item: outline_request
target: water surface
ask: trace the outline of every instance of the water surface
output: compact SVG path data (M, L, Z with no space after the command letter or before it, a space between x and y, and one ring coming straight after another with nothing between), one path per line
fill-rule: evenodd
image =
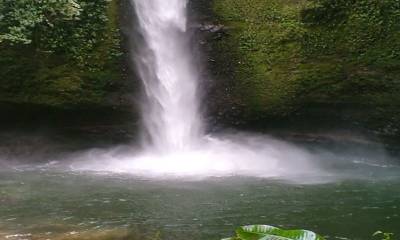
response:
M231 235L236 226L248 224L268 224L289 228L306 228L322 234L331 239L370 239L370 235L377 230L391 231L400 236L400 185L399 172L396 166L389 167L362 165L356 162L351 168L362 170L364 177L327 179L316 184L304 183L299 182L300 176L295 181L242 177L207 178L200 181L184 179L147 179L135 177L131 175L61 171L40 167L22 167L0 170L0 239L58 239L87 236L81 239L100 239L97 234L107 231L111 234L125 233L130 234L128 239L156 239L158 235L163 239L217 239ZM320 179L325 177L313 176Z

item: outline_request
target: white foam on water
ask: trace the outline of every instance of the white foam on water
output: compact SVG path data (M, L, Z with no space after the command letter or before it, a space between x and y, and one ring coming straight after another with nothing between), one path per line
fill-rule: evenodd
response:
M206 136L199 141L199 145L194 145L189 149L178 151L172 151L168 153L160 153L149 149L143 150L120 148L113 151L105 150L90 151L78 156L73 156L74 162L71 166L73 170L102 172L125 173L148 177L153 177L157 178L164 177L172 178L181 177L217 177L238 176L291 178L294 176L313 174L317 168L313 163L314 156L298 147L285 142L276 140L265 136L260 136L245 134L237 135Z

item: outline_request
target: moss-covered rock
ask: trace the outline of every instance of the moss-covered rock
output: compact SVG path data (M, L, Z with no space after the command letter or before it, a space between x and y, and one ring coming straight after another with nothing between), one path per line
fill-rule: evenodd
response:
M325 0L213 0L211 8L214 15L214 24L224 24L225 34L217 38L209 37L211 68L216 79L225 83L227 87L217 93L226 100L227 106L241 112L240 116L248 122L261 121L271 118L287 118L314 112L312 116L329 114L331 121L342 119L387 133L398 134L400 115L400 65L400 6L398 1L392 0L335 1ZM337 114L332 114L331 110L337 108ZM343 114L343 107L350 110Z

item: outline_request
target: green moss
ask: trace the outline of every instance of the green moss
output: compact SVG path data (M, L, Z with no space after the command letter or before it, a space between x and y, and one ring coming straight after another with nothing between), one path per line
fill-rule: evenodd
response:
M400 90L400 18L400 4L394 0L371 0L355 1L341 0L335 1L321 0L213 0L213 8L218 20L226 26L226 36L212 43L218 67L214 67L217 76L221 73L226 78L231 79L232 95L250 118L266 116L286 116L314 104L344 104L358 106L386 106L386 115L389 119L398 117L392 110L400 105L398 98Z
M303 35L303 30L299 21L299 10L304 4L297 1L281 1L277 0L269 1L258 0L246 1L215 0L214 8L220 20L230 28L229 36L225 38L220 46L224 46L223 52L232 51L235 76L235 91L242 91L246 94L237 94L246 110L249 114L258 115L267 112L283 114L292 108L295 94L295 83L298 73L298 68L300 60L300 51L299 38Z

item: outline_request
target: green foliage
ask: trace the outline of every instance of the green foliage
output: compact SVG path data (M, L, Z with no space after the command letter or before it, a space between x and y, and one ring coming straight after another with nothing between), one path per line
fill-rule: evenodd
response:
M323 240L323 238L317 234L313 232L306 230L286 230L271 226L267 225L252 225L248 226L239 227L236 231L236 236L228 239L223 240Z
M0 40L0 101L18 102L62 106L82 104L97 104L102 102L107 92L107 88L120 78L120 68L119 64L121 55L119 30L118 25L118 1L100 0L35 0L0 0Z
M0 0L0 42L20 43L27 44L31 43L37 31L42 31L50 28L59 27L60 22L78 20L81 12L81 6L74 0L59 1L55 0L39 0L35 1L29 0Z
M63 1L53 0L42 0L38 1L26 0L0 0L0 32L0 43L5 44L32 44L39 52L48 53L63 54L82 65L88 64L91 52L102 42L106 40L106 36L107 24L113 20L109 18L107 10L109 4L109 0L67 0ZM116 29L107 29L113 32L117 32L116 26L112 26Z
M380 236L382 240L393 240L393 238L394 234L392 233L390 233L379 231L376 232L372 235L375 237Z

